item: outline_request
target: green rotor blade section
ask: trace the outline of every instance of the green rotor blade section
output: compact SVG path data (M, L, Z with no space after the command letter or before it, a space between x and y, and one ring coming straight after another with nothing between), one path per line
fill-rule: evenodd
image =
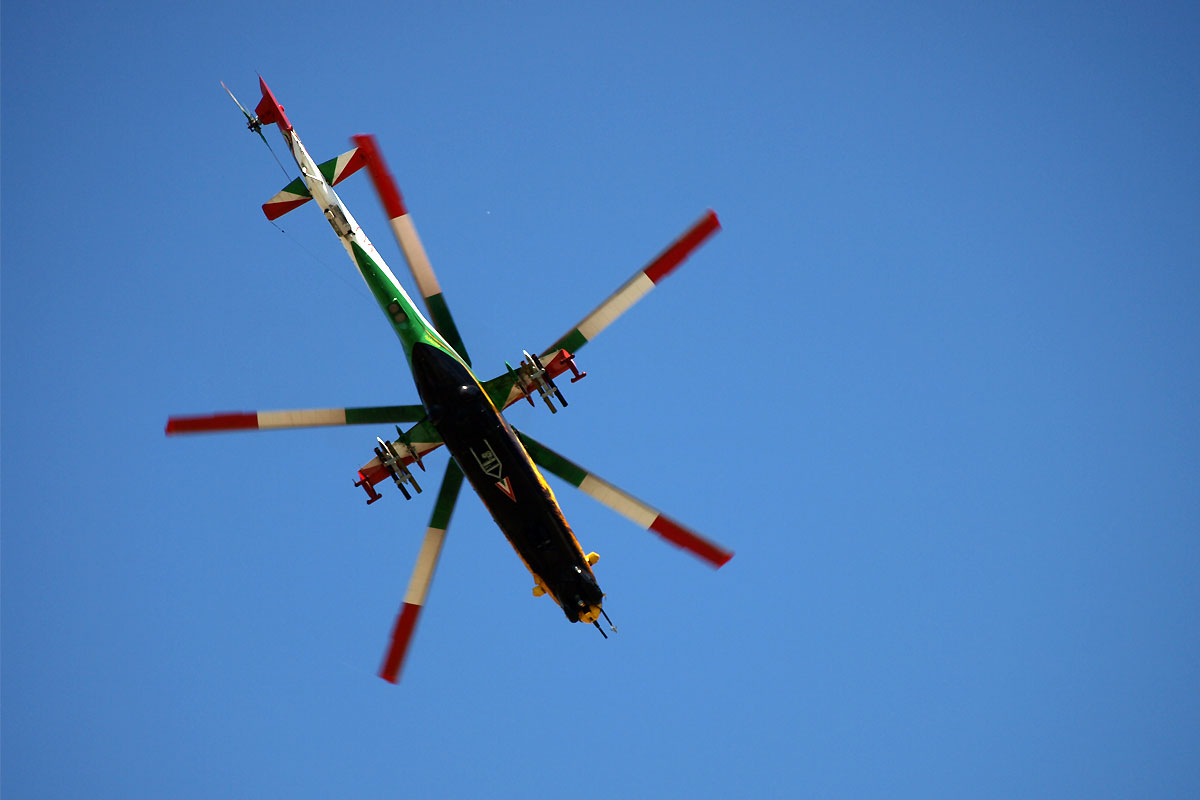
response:
M687 231L632 277L553 345L543 356L549 357L560 348L573 353L597 336L677 268L691 253L721 227L714 211L709 210Z
M426 412L422 405L402 405L397 406L345 408L346 424L364 424L406 422L418 422L425 418Z
M448 462L446 472L436 500L429 527L444 530L448 529L448 525L462 484L464 475L461 469L453 459Z
M370 425L377 422L419 422L425 419L425 405L375 405L369 408L346 408L346 425Z
M536 464L566 481L597 501L668 542L690 552L715 567L721 567L733 557L732 552L683 525L625 491L589 472L527 436L518 433L520 440Z
M573 354L578 352L589 340L576 328L553 344L546 352L546 356L552 354L560 350L564 349Z
M587 476L588 472L559 454L542 445L535 440L517 431L519 439L535 463L574 486L578 488Z
M379 674L384 679L392 683L397 682L422 608L425 602L441 552L450 518L463 480L463 471L452 458L448 463L429 527L426 531L401 609L394 625L388 650Z
M439 293L425 298L426 305L430 312L432 322L437 330L442 336L454 349L469 367L471 362L464 343L453 319L443 295Z

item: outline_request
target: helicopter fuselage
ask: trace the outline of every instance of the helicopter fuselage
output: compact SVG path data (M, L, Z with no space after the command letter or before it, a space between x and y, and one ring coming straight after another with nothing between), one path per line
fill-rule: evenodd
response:
M439 348L419 343L413 347L411 361L413 377L432 424L495 521L541 587L557 601L570 621L594 622L600 615L603 597L587 559L564 516L556 498L514 432L470 371Z
M602 612L602 594L590 565L550 489L522 444L463 359L416 307L329 182L324 177L278 106L276 117L312 197L346 249L401 342L429 420L497 524L535 578L536 587L555 599L570 621L596 622Z

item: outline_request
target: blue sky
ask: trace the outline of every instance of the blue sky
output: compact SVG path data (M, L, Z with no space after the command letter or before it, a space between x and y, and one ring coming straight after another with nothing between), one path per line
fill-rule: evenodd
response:
M1200 794L1200 316L1200 12L1185 4L619 4L205 4L169 10L121 3L5 4L2 13L2 784L4 797L528 797L532 796L1181 797ZM557 337L711 206L725 230L579 356L589 379L568 388L566 413L514 407L515 425L737 551L716 573L559 483L558 495L584 547L603 555L596 572L621 633L606 642L530 594L530 578L476 499L463 494L400 687L373 677L434 500L388 496L368 509L351 479L382 429L366 427L166 440L161 429L169 414L415 402L402 351L319 214L305 207L271 227L257 207L288 181L218 86L223 79L250 105L261 72L318 160L344 151L353 133L375 133L401 186L478 369L486 377ZM351 179L342 195L395 268L402 266L366 179Z

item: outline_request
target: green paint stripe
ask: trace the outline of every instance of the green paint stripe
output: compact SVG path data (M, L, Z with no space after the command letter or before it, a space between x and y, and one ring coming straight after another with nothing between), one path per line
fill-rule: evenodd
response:
M418 422L424 419L426 413L424 407L419 405L402 405L396 406L349 408L345 409L346 424L364 424L402 422Z
M287 192L298 196L299 197L310 198L311 194L306 184L304 183L303 178L297 178L282 189L280 193Z
M393 328L404 344L406 357L410 359L412 347L419 341L442 351L468 365L464 358L420 313L391 274L374 261L358 243L352 241L351 246L353 257L372 293L385 313L394 299L400 303L405 313L404 318L398 320L389 313Z
M354 159L353 158L357 151L357 147L319 165L318 168L329 184L337 184L344 176L343 174Z
M443 530L447 530L463 479L463 472L456 462L452 458L447 465L447 469L434 508L429 527Z
M338 160L341 156L338 156L317 166L327 183L333 184L335 178Z
M458 330L454 322L442 293L438 293L425 298L426 304L429 309L433 324L441 335L455 350L467 365L471 365L470 359Z
M389 281L379 267L367 253L356 242L352 242L352 251L360 269L366 277L370 289L380 305L386 309L395 295ZM402 298L395 298L402 302Z
M496 408L503 410L507 403L509 397L516 382L512 374L506 373L482 383L485 392Z
M536 464L542 467L576 487L580 486L588 475L587 471L567 459L524 434L518 432L519 438Z
M555 343L547 352L557 352L558 350L565 349L571 353L574 354L589 341L578 329L574 329Z
M439 445L443 441L436 429L427 419L423 419L422 421L405 432L405 436L414 446L418 444L430 444Z
M289 203L304 202L312 198L308 195L300 195L285 191L282 191L268 201L270 203Z

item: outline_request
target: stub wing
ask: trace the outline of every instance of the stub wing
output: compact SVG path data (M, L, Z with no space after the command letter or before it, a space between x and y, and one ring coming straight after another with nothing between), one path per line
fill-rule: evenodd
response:
M386 443L389 451L396 454L395 462L402 468L415 464L424 469L421 459L428 453L442 446L443 442L433 425L423 418L419 423L399 434L396 440ZM381 457L377 456L362 466L359 471L359 480L355 484L365 489L372 502L378 498L374 491L375 486L394 477L393 469L386 465Z

